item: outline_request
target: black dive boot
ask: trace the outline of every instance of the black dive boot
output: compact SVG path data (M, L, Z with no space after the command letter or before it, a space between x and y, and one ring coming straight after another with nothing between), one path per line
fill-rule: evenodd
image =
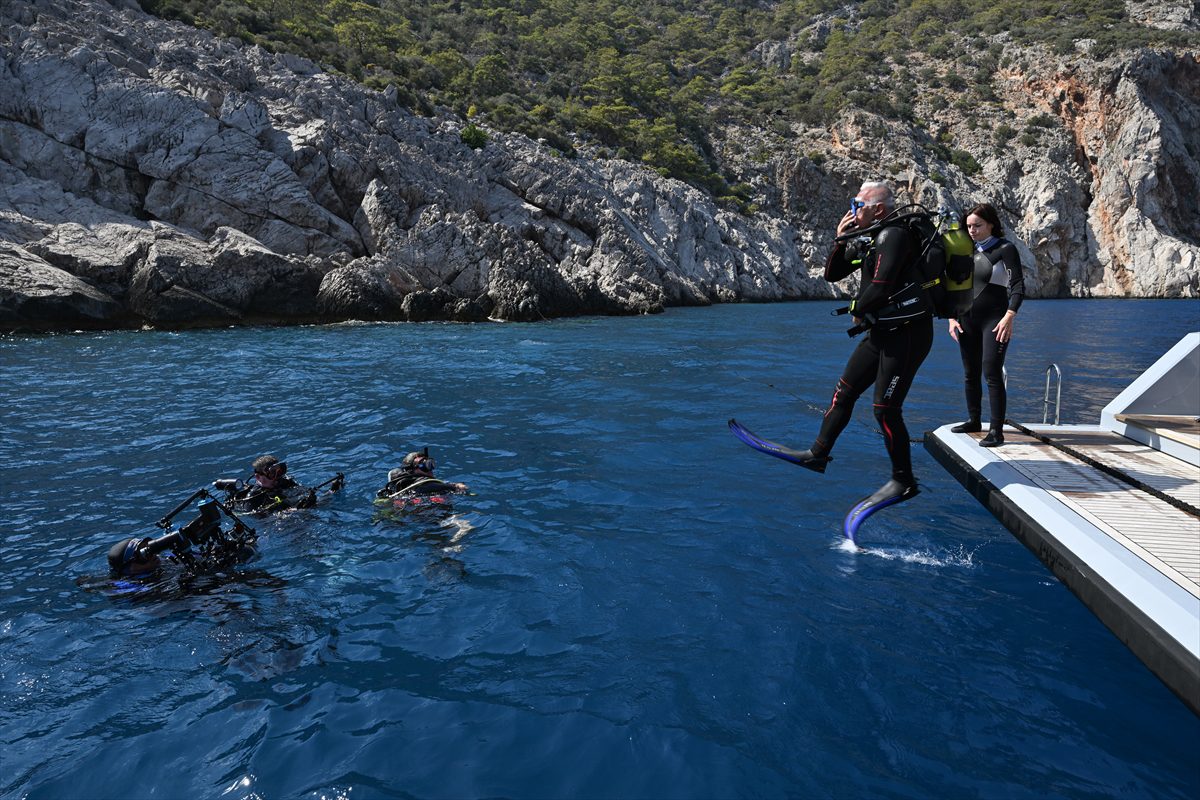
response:
M982 447L996 447L1004 444L1004 438L1002 428L990 428L988 434L978 443Z
M828 464L832 459L830 456L825 456L815 455L810 448L809 450L795 451L780 456L793 463L819 473L824 473Z

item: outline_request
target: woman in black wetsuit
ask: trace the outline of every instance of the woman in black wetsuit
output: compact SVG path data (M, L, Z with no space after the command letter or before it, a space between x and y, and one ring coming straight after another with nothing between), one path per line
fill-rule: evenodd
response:
M1003 378L1004 359L1013 334L1013 322L1024 297L1023 273L1018 252L1012 243L1003 238L1003 229L996 211L992 204L982 203L971 208L964 217L964 225L975 244L974 301L969 311L959 319L949 320L949 334L959 343L964 369L966 402L969 420L952 428L954 432L965 433L981 431L982 393L981 376L987 381L990 417L989 433L980 441L980 446L991 447L1003 444L1003 428L1006 411L1006 391Z

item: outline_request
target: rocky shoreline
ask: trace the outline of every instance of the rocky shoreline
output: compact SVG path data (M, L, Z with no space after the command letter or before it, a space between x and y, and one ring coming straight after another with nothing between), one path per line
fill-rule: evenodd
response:
M524 137L491 131L479 150L462 143L463 120L453 116L419 117L398 106L394 93L370 91L300 58L274 54L143 14L132 0L5 0L0 15L0 330L19 331L383 320L529 321L580 314L645 314L673 306L841 297L854 285L832 287L820 277L831 230L847 197L884 162L910 164L890 177L912 199L934 206L957 197L998 196L1012 205L1033 296L1200 297L1200 248L1196 217L1178 210L1200 193L1200 168L1187 142L1200 140L1196 93L1200 64L1197 54L1146 54L1087 76L1070 64L1057 69L1058 83L1011 85L1014 106L1054 108L1063 125L1051 147L1018 163L1019 152L986 163L972 179L927 160L903 130L867 133L859 114L848 115L836 130L798 138L796 150L747 175L761 193L761 211L750 217L722 209L703 193L634 164L586 156L570 159Z

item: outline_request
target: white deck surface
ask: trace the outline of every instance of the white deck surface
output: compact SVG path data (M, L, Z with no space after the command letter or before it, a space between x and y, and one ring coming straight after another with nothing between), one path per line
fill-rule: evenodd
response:
M996 455L1043 487L1050 494L1144 559L1192 594L1200 599L1200 519L1191 515L1032 438L1018 433L1008 434L1005 447L997 449ZM1200 509L1200 469L1142 445L1108 432L1059 431L1052 439L1133 477L1170 496Z
M1006 427L1004 447L980 448L977 442L982 434L953 434L946 425L931 434L1032 518L1053 537L1193 655L1200 660L1200 519L1031 437ZM1195 507L1200 507L1200 468L1096 426L1029 426L1037 431Z
M948 424L926 435L926 449L1060 579L1084 604L1199 716L1200 712L1200 331L1188 333L1101 410L1099 425L1021 426L1028 434L1006 425L1004 446L980 448L981 434L954 434Z

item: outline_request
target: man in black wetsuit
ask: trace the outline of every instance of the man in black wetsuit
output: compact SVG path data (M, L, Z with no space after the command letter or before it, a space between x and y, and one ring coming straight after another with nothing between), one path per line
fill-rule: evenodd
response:
M255 460L252 465L253 473L251 481L245 488L233 493L231 499L240 510L261 513L294 507L303 508L313 505L316 500L314 491L305 489L287 474L287 465L272 455L263 455Z
M924 313L898 321L878 318L886 311L896 293L917 278L915 273L920 244L905 226L886 224L885 218L894 210L894 197L887 183L871 182L863 184L837 228L838 239L826 263L825 279L832 282L843 280L856 269L861 269L861 287L849 308L856 325L869 324L866 334L848 360L814 443L795 463L823 473L837 438L850 421L856 399L874 383L874 413L883 434L892 465L892 479L864 502L875 505L908 499L919 492L912 469L909 434L902 417L902 405L916 373L932 347L932 314ZM865 232L861 240L840 238L857 229Z
M402 462L402 466L388 472L388 483L377 492L377 497L383 498L404 492L419 494L461 493L469 491L466 483L442 481L434 477L433 473L437 463L429 456L427 448L423 452L409 452Z

